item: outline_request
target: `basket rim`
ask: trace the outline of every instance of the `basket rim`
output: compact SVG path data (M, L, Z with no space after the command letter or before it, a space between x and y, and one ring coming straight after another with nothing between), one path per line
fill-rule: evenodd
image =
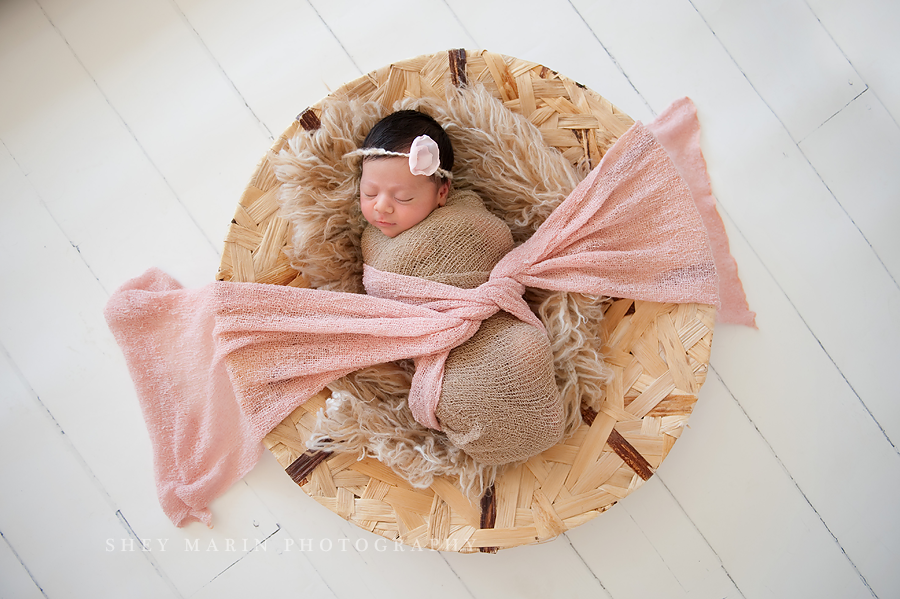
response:
M451 480L438 480L426 490L416 489L375 459L307 451L302 441L292 438L325 403L326 390L299 407L263 441L294 481L326 508L369 531L409 545L456 552L495 552L500 548L546 542L604 512L651 477L683 430L707 374L716 308L700 304L660 304L620 299L611 302L603 326L607 338L604 348L618 376L617 401L606 401L598 411L582 409L584 425L570 438L500 477L478 507L470 504ZM634 121L594 91L538 63L481 50L455 49L396 61L348 82L325 98L366 94L391 107L396 96L409 90L397 86L398 79L414 72L422 88L443 84L462 85L480 82L492 87L509 108L536 119L562 121L562 126L547 135L572 140L556 131L570 132L581 145L568 147L593 167L604 152L589 124L619 137ZM277 215L276 184L267 153L260 161L242 195L226 241L217 279L305 285L284 256L290 225ZM269 152L278 153L299 129L317 129L323 99L301 112L272 145Z

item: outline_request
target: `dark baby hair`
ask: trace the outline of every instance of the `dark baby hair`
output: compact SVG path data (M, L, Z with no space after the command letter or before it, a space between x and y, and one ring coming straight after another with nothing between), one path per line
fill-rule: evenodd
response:
M439 123L430 116L414 110L401 110L386 116L373 126L367 135L361 147L366 148L379 148L390 151L404 153L408 152L413 140L420 135L428 135L437 143L440 154L440 167L448 171L452 170L454 159L452 144L449 137Z

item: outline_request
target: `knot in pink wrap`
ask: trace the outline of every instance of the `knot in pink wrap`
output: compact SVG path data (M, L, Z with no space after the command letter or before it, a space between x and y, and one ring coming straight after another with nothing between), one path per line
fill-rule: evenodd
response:
M368 295L380 298L395 300L437 311L447 316L473 321L477 324L501 310L508 312L518 318L544 331L543 324L531 311L522 296L526 287L513 277L493 274L489 281L475 288L465 289L417 277L381 271L368 265L364 265L363 283Z
M503 310L544 332L544 327L540 320L531 310L523 298L525 286L510 276L492 274L489 281L473 289L465 289L416 277L381 271L365 264L363 282L368 296L399 301L438 312L446 318L460 320L455 324L460 334L453 346L416 358L416 371L413 378L408 404L417 422L434 429L442 430L434 414L440 398L445 363L451 349L463 343L474 335L482 321Z

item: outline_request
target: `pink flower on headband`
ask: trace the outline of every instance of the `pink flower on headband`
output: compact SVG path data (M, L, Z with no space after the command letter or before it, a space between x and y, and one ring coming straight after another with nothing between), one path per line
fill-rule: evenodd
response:
M414 139L409 150L409 165L411 173L415 175L422 175L431 176L437 171L440 165L440 155L437 143L427 135L423 135Z

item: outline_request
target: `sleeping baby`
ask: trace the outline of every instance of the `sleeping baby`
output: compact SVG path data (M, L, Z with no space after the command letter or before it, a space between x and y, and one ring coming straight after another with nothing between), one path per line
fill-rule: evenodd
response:
M491 270L514 246L509 229L501 219L491 214L474 192L452 189L453 147L443 128L427 114L405 109L385 117L371 129L360 149L352 153L363 157L360 185L360 208L368 224L362 236L363 261L367 266L381 271L417 277L465 289L475 289L489 280ZM563 404L556 384L549 340L544 332L501 310L485 320L471 338L451 351L444 367L443 385L434 416L450 441L481 463L503 464L531 457L557 444L563 433Z

